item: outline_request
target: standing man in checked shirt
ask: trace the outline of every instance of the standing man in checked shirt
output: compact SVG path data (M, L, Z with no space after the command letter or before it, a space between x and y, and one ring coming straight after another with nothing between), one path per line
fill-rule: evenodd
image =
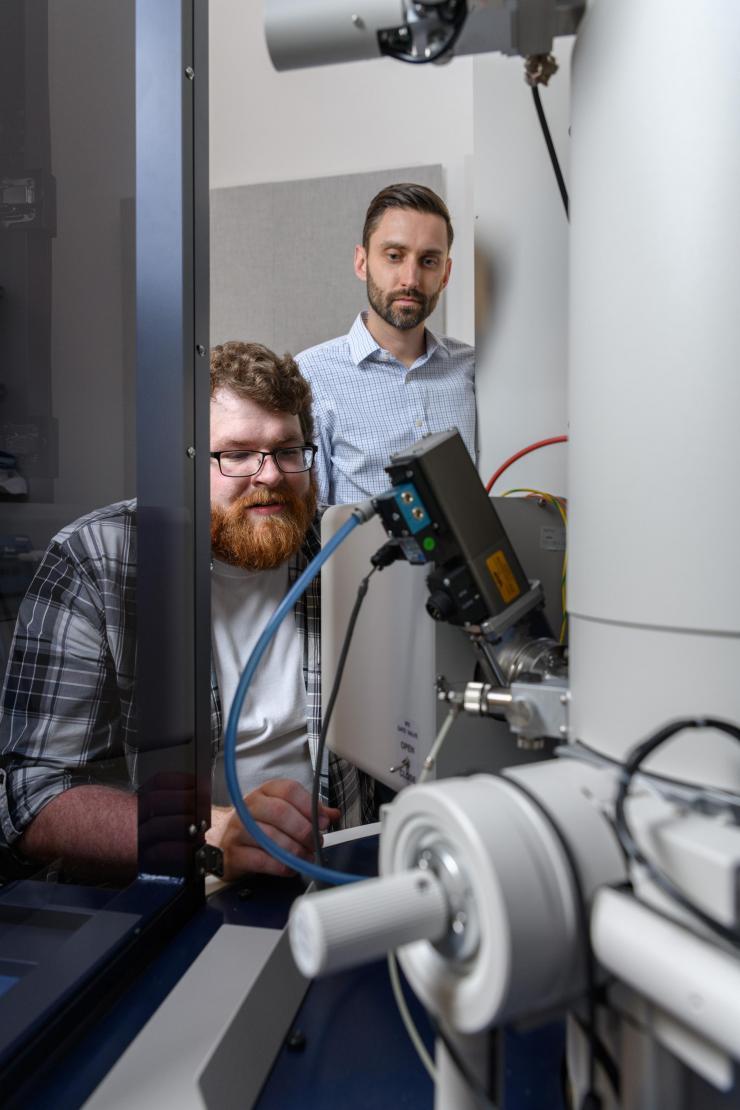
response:
M94 511L63 530L51 542L20 609L0 705L0 839L24 862L62 861L66 875L123 877L136 868L137 846L136 615L136 502L125 501ZM272 613L320 546L315 523L316 499L311 391L290 356L280 358L259 344L229 342L211 351L211 464L212 632L211 741L214 769L212 817L206 840L223 851L225 878L253 872L286 873L286 869L254 843L231 806L223 774L222 725L247 658ZM264 657L238 722L237 775L252 814L284 848L308 859L313 855L310 793L320 728L320 596L317 578L294 606L294 621L283 621ZM338 819L353 825L368 817L372 801L355 768L331 755L322 775L321 828Z
M384 469L391 454L406 448L424 435L457 427L472 457L476 460L476 422L473 348L459 341L435 335L424 327L450 277L453 231L448 209L440 197L425 186L404 182L384 188L370 203L364 224L362 245L355 247L354 271L367 286L368 309L357 316L349 334L308 349L296 357L303 374L311 382L317 428L319 501L328 504L356 502L381 492L389 485Z

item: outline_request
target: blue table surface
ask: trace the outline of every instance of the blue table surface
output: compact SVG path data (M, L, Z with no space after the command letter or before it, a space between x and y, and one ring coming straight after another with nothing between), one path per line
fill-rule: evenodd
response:
M385 1110L390 1105L417 1110L431 1110L434 1092L403 1027L391 991L386 965L380 962L314 982L290 1027L291 1033L279 1054L258 1100L256 1110L335 1110L344 1105L357 1110ZM139 975L101 1021L66 1054L64 1063L22 1093L23 1110L77 1110L100 1082L222 924L283 928L291 902L305 889L301 881L261 878L218 892L200 909L159 956ZM501 1110L559 1110L563 1105L560 1074L564 1048L563 1023L552 1023L533 1032L504 1031L504 1077ZM326 861L336 869L373 874L376 866L377 840L332 848ZM425 1042L431 1048L434 1036L423 1009L407 990L406 997Z

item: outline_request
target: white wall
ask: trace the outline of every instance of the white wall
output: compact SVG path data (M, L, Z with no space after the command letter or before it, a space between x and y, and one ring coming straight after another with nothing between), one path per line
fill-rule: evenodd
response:
M474 62L475 223L478 258L477 380L481 449L480 472L486 480L498 465L520 448L539 439L566 433L566 383L568 304L568 225L528 85L524 84L522 59L494 55L477 57ZM513 465L495 486L497 493L516 486L531 486L558 494L566 493L566 446L559 445L537 451ZM540 94L567 185L568 175L569 62L573 39L557 41L555 50L561 69Z
M474 342L472 168L473 132L473 63L471 58L456 58L450 65L414 67L386 59L277 74L273 69L264 40L262 5L254 0L210 0L210 143L212 188L379 170L400 166L441 163L445 171L447 199L455 224L454 276L447 292L447 331L458 338ZM347 282L355 282L351 258L347 257Z
M448 66L411 66L387 59L276 74L271 65L264 40L261 4L239 0L211 0L211 184L213 188L440 162L445 168L448 199L456 227L454 279L447 292L447 331L478 346L481 472L485 478L507 456L535 439L566 433L567 297L567 223L530 93L523 79L523 61L495 55L455 58ZM555 50L562 68L541 95L567 180L570 40L558 40ZM532 485L565 494L565 446L541 450L511 468L508 485ZM486 268L493 274L493 292L487 290ZM475 288L486 309L475 311ZM355 281L347 258L347 282ZM474 241L479 254L475 278Z

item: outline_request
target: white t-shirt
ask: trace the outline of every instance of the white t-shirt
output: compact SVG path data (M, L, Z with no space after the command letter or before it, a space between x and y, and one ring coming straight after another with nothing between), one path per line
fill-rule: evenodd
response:
M247 692L239 722L237 749L237 772L243 795L271 778L291 778L311 789L312 769L307 736L307 697L303 671L303 643L292 614L288 614L266 649ZM253 648L275 610L288 592L288 564L269 571L250 572L214 559L211 578L212 590L212 646L214 666L222 703L224 730L240 676ZM212 800L216 805L230 805L230 800L224 774L223 755L219 754L214 767Z

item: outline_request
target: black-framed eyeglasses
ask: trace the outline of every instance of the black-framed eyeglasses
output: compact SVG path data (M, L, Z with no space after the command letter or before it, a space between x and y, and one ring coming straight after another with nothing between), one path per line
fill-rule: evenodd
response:
M318 448L316 444L306 444L299 446L281 448L271 451L243 450L230 450L210 452L210 457L217 460L221 474L228 477L242 477L253 476L259 473L267 457L271 457L280 471L286 474L294 474L308 471L312 468Z

